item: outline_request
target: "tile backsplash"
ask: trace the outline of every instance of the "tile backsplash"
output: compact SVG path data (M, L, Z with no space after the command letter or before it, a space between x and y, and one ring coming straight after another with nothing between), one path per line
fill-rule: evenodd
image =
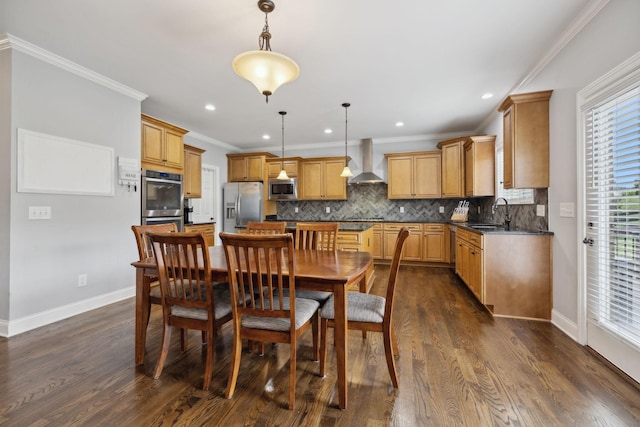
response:
M447 199L391 200L387 199L387 184L383 183L375 184L356 184L347 186L348 200L340 201L310 201L302 200L277 202L277 213L278 219L301 221L344 221L359 218L380 218L388 222L437 222L449 220L460 200L466 200L470 201L469 220L493 223L504 223L504 206L499 206L494 216L491 212L491 207L494 201L493 197L462 199ZM536 217L536 204L542 204L547 206L547 189L535 190L535 205L510 205L509 209L512 219L511 225L515 228L538 230L548 230L547 217ZM439 212L440 207L444 207L444 213ZM326 213L327 206L331 212ZM298 212L294 212L297 206Z

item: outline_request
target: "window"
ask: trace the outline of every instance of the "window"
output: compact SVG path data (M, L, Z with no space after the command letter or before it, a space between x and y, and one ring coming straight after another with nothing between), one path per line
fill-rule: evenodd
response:
M502 139L496 139L496 198L502 197L506 199L509 204L534 204L534 189L503 189L503 166L504 160Z

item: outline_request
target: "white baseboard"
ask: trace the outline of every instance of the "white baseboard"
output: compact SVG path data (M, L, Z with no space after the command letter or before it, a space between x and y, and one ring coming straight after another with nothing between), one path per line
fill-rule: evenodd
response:
M552 316L551 323L560 329L575 341L577 341L578 331L577 324L555 310L552 310Z
M88 299L52 309L11 321L0 320L0 337L11 337L33 329L53 323L85 312L116 302L135 296L135 287L130 287Z

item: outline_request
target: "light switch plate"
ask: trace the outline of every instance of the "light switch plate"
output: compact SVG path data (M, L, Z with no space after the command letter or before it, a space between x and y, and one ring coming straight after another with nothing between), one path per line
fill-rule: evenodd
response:
M560 208L560 216L563 217L573 217L575 216L574 207L574 203L561 203L559 204Z
M545 215L545 205L537 205L536 208L536 215L542 217L546 216Z

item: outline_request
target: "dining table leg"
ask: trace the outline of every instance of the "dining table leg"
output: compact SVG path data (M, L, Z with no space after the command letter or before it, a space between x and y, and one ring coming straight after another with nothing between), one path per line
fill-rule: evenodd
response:
M150 279L145 273L145 268L136 268L136 300L135 323L135 365L142 365L144 362L144 357L146 337L146 333L149 317L150 299L149 301Z
M334 288L334 299L335 321L334 333L335 345L337 356L337 366L339 405L341 409L347 409L347 361L348 347L347 319L346 315L347 311L346 286L340 284Z

